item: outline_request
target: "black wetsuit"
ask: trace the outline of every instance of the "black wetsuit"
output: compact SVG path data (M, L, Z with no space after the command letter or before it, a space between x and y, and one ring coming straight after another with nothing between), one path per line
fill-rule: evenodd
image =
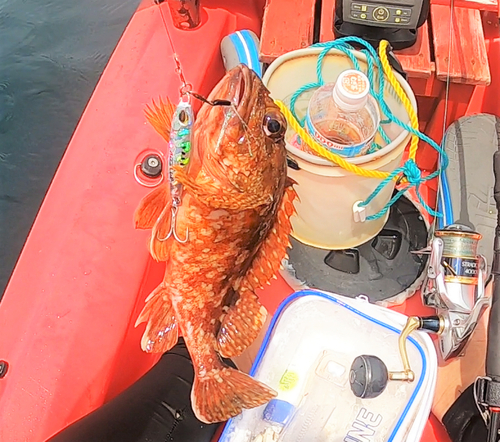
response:
M219 426L202 424L194 415L191 408L190 393L194 375L193 367L184 343L182 339L174 348L163 356L153 368L134 384L111 401L73 424L46 442L210 442ZM472 386L464 391L444 416L443 422L452 442L481 442L486 441L487 434L485 425L474 402Z
M161 358L157 364L135 383L111 401L73 424L48 440L47 442L210 442L219 425L207 425L202 423L195 417L191 407L190 394L194 376L194 370L186 346L181 338L178 344Z
M443 418L443 423L449 435L452 442L482 442L487 440L487 429L484 421L480 414L475 402L473 390L473 385L471 385L459 396L446 413Z

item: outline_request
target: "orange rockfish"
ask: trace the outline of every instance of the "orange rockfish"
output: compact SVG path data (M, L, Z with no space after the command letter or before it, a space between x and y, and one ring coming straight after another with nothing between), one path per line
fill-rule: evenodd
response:
M182 200L173 218L169 216L172 203L167 182L144 198L135 214L136 227L153 231L149 246L152 256L158 261L166 261L166 271L162 282L148 298L137 323L147 322L141 348L149 352L166 352L177 342L179 334L183 336L193 362L195 375L191 396L193 410L200 420L207 423L224 421L240 413L243 408L257 407L271 400L276 394L272 389L241 372L228 367L220 360L241 354L256 338L266 318L266 312L254 291L270 281L278 270L289 245L290 217L294 212L293 201L296 195L287 176L287 165L284 139L286 121L258 76L242 64L226 74L210 95L209 100L225 100L232 104L224 106L202 105L193 127L191 158L186 168L175 167L175 180L182 185ZM148 111L149 122L168 141L174 106L169 102L161 102ZM183 237L187 233L185 242L167 235L172 227Z

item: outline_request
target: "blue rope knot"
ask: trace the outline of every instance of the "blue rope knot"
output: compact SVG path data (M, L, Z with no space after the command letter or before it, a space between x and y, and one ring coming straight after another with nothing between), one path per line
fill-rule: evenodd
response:
M420 170L413 159L408 159L405 163L403 167L403 173L406 178L411 185L419 186L422 182L422 175Z
M366 220L374 220L380 218L385 215L394 203L407 191L413 187L415 187L415 192L420 203L425 210L432 216L441 218L442 214L434 210L425 202L419 191L419 186L433 176L423 178L421 171L413 159L408 159L403 166L393 171L390 176L383 180L366 200L358 205L362 207L367 205L375 198L385 185L389 183L393 178L399 174L403 174L407 178L408 186L398 191L384 207L378 213L366 217Z

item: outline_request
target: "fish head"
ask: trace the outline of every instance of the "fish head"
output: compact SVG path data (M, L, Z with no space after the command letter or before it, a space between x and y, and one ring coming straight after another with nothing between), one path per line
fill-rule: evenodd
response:
M203 174L218 188L240 192L270 195L271 200L278 187L284 184L286 176L286 152L284 138L286 130L286 120L270 96L269 92L255 72L242 63L228 72L210 94L209 100L226 100L232 104L212 106L205 103L198 113L194 127L193 155Z

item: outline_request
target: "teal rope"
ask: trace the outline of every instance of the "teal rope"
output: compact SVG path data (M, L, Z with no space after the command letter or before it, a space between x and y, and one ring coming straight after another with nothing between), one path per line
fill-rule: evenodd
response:
M419 186L429 177L422 178L420 169L412 159L408 159L403 166L394 170L388 177L383 180L366 200L358 205L362 207L368 205L384 187L386 185L395 177L399 174L403 173L406 177L409 183L409 185L396 193L386 205L386 206L377 213L366 217L366 220L373 220L378 219L385 215L392 205L408 190L412 187L415 186L418 199L423 207L431 216L439 217L443 216L439 212L435 211L426 204L419 191Z
M333 47L339 50L349 57L352 62L355 69L361 71L358 59L353 55L354 48L346 43L342 43L343 38L327 44L322 43L314 46L324 46L323 51L319 54L317 62L316 71L318 81L304 85L295 92L292 97L290 103L290 109L295 119L300 122L301 126L304 127L304 120L299 120L295 110L296 101L301 94L310 89L318 88L324 85L324 81L322 73L323 61L325 57ZM363 50L362 52L366 55L368 62L368 77L370 85L370 91L375 97L375 91L373 86L374 80L374 72L372 60L371 60L369 51ZM386 145L390 143L391 141L381 126L379 126L379 132ZM372 153L382 148L378 143L373 142L367 153ZM383 75L381 84L383 89Z
M367 206L391 180L401 173L406 177L409 185L396 193L386 205L378 213L366 217L366 220L374 220L383 217L393 204L408 190L413 187L422 206L430 215L442 218L442 214L431 209L424 201L419 191L420 185L440 175L447 168L449 161L445 150L433 140L418 130L403 122L393 114L384 99L384 92L385 82L381 62L374 48L363 39L353 36L338 39L334 41L314 44L310 47L319 47L323 48L318 57L316 69L318 81L309 83L298 89L293 95L290 102L290 109L295 118L299 120L295 112L296 101L301 94L310 89L322 87L324 83L322 72L324 59L331 49L337 49L349 57L355 69L361 71L358 59L353 55L354 47L347 42L355 42L362 46L361 52L367 57L367 74L370 85L370 92L378 101L381 111L386 118L381 121L379 131L385 143L389 144L391 142L381 125L393 122L405 130L431 145L439 154L441 159L439 168L435 172L423 178L421 172L415 162L409 159L403 166L395 170L377 186L375 190L359 206ZM372 153L382 148L374 141L367 153ZM375 90L374 62L378 70L378 88ZM304 120L300 124L304 127Z

